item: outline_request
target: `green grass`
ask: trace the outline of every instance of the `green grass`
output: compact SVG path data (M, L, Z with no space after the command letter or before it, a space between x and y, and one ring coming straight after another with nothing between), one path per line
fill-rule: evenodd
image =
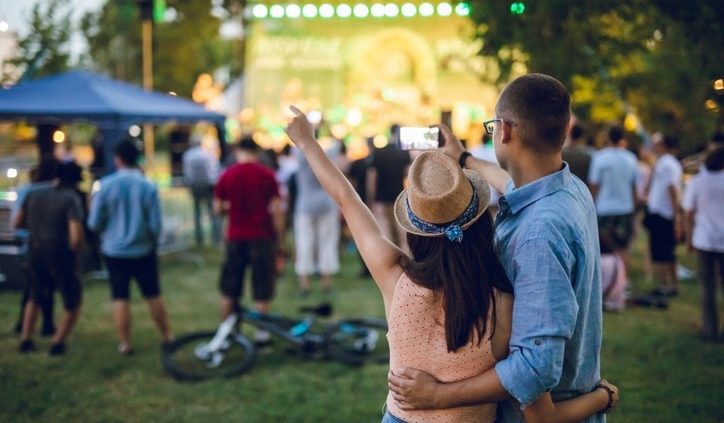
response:
M282 346L259 355L251 371L237 378L196 383L178 383L165 374L159 361L159 339L137 290L132 290L133 338L137 354L124 358L115 352L116 343L110 317L109 289L103 281L88 281L85 286L83 310L79 323L70 339L68 354L60 359L47 357L48 339L35 338L43 350L27 355L17 354L18 339L12 332L18 308L19 292L0 292L0 422L51 421L109 422L122 421L162 421L317 422L321 421L378 422L386 393L386 365L351 368L336 363L307 361L284 353ZM698 286L693 282L682 284L682 293L667 310L629 309L622 313L604 315L603 375L619 385L622 392L621 406L608 417L610 422L724 422L724 344L702 343L698 338ZM174 331L178 334L215 327L217 323L217 280L221 254L209 249L167 256L162 259L163 290ZM358 264L355 257L345 253L333 298L337 317L361 315L383 316L381 298L372 280L357 278ZM278 312L293 313L302 302L295 296L296 286L291 267L278 284L278 295L274 307ZM649 289L641 274L639 243L633 259L635 290L642 291ZM310 305L325 298L318 293L303 302Z

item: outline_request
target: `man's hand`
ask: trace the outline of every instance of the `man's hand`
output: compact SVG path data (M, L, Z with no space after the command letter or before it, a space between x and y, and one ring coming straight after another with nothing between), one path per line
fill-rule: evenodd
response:
M606 412L608 412L616 407L616 406L620 400L620 396L618 387L612 384L605 379L601 379L599 385L605 386L612 391L611 399L611 403Z
M290 109L296 116L290 121L285 130L285 131L294 144L302 150L304 150L304 147L310 143L315 142L314 133L314 129L312 125L308 120L306 115L300 110L294 106L290 106Z
M465 150L462 144L452 132L451 129L442 123L436 126L438 126L443 136L444 142L440 147L439 150L450 157L457 162L462 154Z
M683 223L684 217L679 213L675 212L674 221L674 234L676 242L685 242L685 238L684 221Z
M388 385L394 399L402 410L419 409L428 409L441 408L438 404L439 397L437 393L437 390L441 383L431 375L420 370L408 368L394 371L390 370L388 374Z

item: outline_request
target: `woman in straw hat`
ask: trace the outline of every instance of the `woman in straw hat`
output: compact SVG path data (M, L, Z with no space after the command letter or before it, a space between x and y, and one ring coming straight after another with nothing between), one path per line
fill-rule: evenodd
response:
M362 256L381 292L389 328L390 362L391 369L406 366L423 369L442 381L461 380L484 372L507 355L512 309L512 289L494 251L492 219L486 209L490 195L487 182L477 173L464 170L452 159L436 151L423 152L412 164L409 174L410 185L395 201L395 218L406 232L411 258L385 237L371 213L342 174L326 156L314 137L313 128L301 111L292 106L295 116L286 129L290 138L304 154L321 184L340 207ZM579 421L609 406L609 392L600 388L587 395L554 404L548 394L526 410L527 421ZM494 422L496 404L482 404L439 410L402 410L389 392L383 422Z

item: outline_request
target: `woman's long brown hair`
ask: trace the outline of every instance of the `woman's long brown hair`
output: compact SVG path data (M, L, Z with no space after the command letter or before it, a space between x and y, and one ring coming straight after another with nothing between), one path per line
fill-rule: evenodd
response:
M462 242L452 242L444 237L425 237L407 233L407 240L413 258L403 265L406 274L417 284L442 294L444 304L446 341L448 350L452 352L469 343L476 336L478 346L485 337L489 308L493 306L491 338L495 329L495 300L493 287L512 293L512 288L497 256L494 244L493 223L488 210L478 220L465 230Z

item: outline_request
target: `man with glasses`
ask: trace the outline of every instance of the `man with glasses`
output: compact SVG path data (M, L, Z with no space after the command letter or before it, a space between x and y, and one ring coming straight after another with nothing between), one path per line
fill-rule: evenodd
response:
M514 288L515 296L509 356L483 375L445 384L418 369L391 369L389 377L390 389L402 408L440 408L502 401L497 420L505 422L522 422L527 409L543 393L550 391L555 402L593 391L600 379L600 350L602 331L602 306L598 236L595 207L587 187L580 179L573 176L561 155L570 117L570 97L564 86L554 78L539 74L529 74L512 81L503 91L496 106L496 118L484 123L486 131L492 134L496 155L501 167L473 158L445 126L441 126L446 139L442 151L459 161L462 166L478 171L493 185L505 193L499 200L500 210L496 224L496 241L501 261ZM602 422L606 419L600 413L585 421ZM615 394L610 392L608 409L616 402Z

